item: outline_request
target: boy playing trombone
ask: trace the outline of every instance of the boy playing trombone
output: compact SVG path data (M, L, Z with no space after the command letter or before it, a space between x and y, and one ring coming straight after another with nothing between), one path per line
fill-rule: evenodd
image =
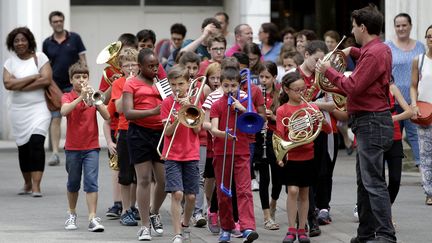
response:
M168 72L168 79L171 87L175 95L170 96L163 100L161 107L161 120L165 123L164 144L162 156L165 161L165 191L171 194L171 208L172 222L174 229L174 234L173 243L181 243L183 239L186 239L191 236L185 232L181 233L182 228L187 228L195 206L195 198L199 191L199 174L198 163L200 158L199 149L200 145L199 136L199 132L201 128L201 124L197 125L192 128L187 127L181 124L177 116L178 112L183 106L191 104L190 96L188 91L191 84L188 71L184 67L176 66ZM182 209L181 202L185 194L185 203L183 219L181 222L181 213Z

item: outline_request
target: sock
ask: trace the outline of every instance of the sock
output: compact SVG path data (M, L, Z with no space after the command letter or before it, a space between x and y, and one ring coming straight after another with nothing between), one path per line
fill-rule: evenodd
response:
M76 214L76 209L69 209L69 213L72 214Z
M90 213L89 215L89 219L88 217L89 221L90 221L97 216L96 215L95 213Z

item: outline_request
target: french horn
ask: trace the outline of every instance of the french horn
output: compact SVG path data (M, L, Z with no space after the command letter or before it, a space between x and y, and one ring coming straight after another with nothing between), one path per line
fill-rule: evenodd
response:
M279 136L274 133L272 137L273 144L273 148L277 161L282 161L286 155L288 151L299 146L309 143L315 140L319 134L322 128L323 116L321 112L313 107L302 97L302 99L309 105L294 112L290 117L286 117L282 119L282 124L288 128L288 132L287 136L289 141L284 140Z
M340 110L344 110L346 102L346 94L341 90L330 82L323 73L315 72L315 83L319 89L332 95L332 98L336 106ZM339 45L343 42L346 37L347 36L343 36L342 40L338 44L334 50L328 53L324 56L323 61L330 61L330 65L339 73L344 73L347 67L346 56L342 51L337 49Z

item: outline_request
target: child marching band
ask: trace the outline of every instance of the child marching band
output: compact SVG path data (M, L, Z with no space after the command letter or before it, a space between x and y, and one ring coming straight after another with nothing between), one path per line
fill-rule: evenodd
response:
M232 134L235 123L235 112L242 113L246 111L245 104L241 103L229 94L238 94L240 87L240 76L239 69L229 66L222 69L221 76L221 84L224 95L211 106L210 114L211 122L211 131L214 137L214 160L213 162L216 179L218 203L222 230L219 238L219 242L230 242L231 231L235 228L235 223L233 219L232 198L224 193L221 189L222 180L226 184L230 184L230 173L226 173L232 169L237 195L237 200L239 211L239 217L240 227L243 234L244 242L250 243L257 239L259 236L255 229L255 221L251 185L248 142L246 134L239 131L235 131L236 135ZM225 164L225 170L223 168L224 152L226 157L231 158L232 153L234 153L234 168L231 168L231 162L229 158ZM235 151L232 151L232 144L235 139L236 145ZM226 151L224 151L224 143L226 137L227 141ZM227 106L230 98L233 101L231 106ZM223 176L222 169L226 172Z
M171 88L175 95L171 95L162 102L161 109L161 118L166 127L162 155L165 160L165 191L171 194L171 217L175 235L173 239L173 243L180 243L184 240L190 240L190 235L186 230L194 210L196 196L199 191L199 179L200 177L198 165L200 157L200 146L199 133L202 125L193 128L189 128L179 123L178 111L184 106L195 102L189 98L188 90L191 84L189 77L189 73L187 69L178 65L171 69L168 74L168 78ZM183 195L185 198L185 203L183 216L183 220L181 220L182 203ZM183 235L181 229L184 228Z
M284 183L288 188L288 193L286 205L287 209L289 226L288 231L283 241L285 243L293 243L298 238L299 243L306 243L310 242L309 238L306 233L305 228L309 204L309 187L314 179L312 171L313 170L314 148L313 141L292 149L288 152L283 162L278 160L279 165L284 166L284 171L285 179ZM321 119L324 117L316 105L303 102L301 97L306 89L305 83L303 79L297 71L285 75L282 80L282 87L283 91L280 96L280 106L277 110L276 115L276 133L284 140L289 141L288 134L288 128L282 124L282 119L289 117L294 113L300 109L305 108L311 105L318 112L317 119ZM330 132L330 127L323 122L322 128L326 132ZM297 212L299 219L298 229L295 227Z

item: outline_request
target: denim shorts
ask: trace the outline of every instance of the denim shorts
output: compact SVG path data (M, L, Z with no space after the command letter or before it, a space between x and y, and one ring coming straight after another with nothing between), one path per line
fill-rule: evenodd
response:
M58 111L51 111L51 114L52 118L60 118L62 117L60 111L61 110L56 110ZM72 86L62 89L62 92L65 93L70 92L73 88L73 86Z
M78 192L80 188L81 182L81 175L84 174L83 178L84 190L86 192L98 192L98 181L99 159L99 149L93 149L91 150L65 150L66 160L66 170L68 174L67 189L70 192Z
M195 194L195 195L199 193L199 170L198 165L199 161L185 161L177 162L179 161L166 160L164 164L165 166L165 191L168 192L182 191L186 194Z

